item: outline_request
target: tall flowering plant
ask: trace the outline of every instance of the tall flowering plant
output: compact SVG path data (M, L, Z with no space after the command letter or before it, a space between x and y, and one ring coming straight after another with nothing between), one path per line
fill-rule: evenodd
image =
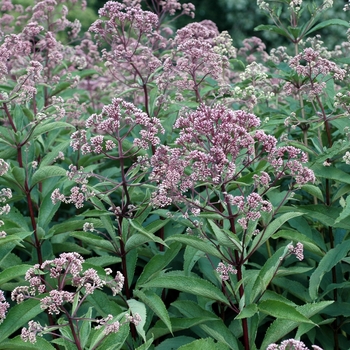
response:
M0 238L0 348L81 349L100 350L173 348L238 349L305 349L309 346L346 349L347 316L344 312L347 295L347 265L349 217L348 196L349 133L346 128L349 109L349 96L345 89L348 77L346 53L349 45L344 43L332 52L323 47L319 36L312 38L311 34L332 24L348 26L347 22L336 19L318 22L332 1L322 1L309 7L310 19L306 18L305 1L258 1L257 5L269 15L274 24L256 27L286 37L292 47L279 47L267 52L265 44L257 37L247 38L240 49L232 47L232 38L210 21L195 22L175 31L172 23L181 15L194 16L194 6L173 0L159 1L124 0L106 2L87 34L79 35L80 23L68 19L70 7L87 5L77 1L43 0L26 9L3 0L1 4L0 89L1 116L0 137Z

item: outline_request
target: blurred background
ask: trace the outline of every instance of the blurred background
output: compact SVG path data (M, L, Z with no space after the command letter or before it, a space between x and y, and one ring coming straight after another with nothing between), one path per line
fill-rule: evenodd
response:
M265 12L261 11L258 7L255 0L180 0L180 3L186 3L190 2L194 4L196 8L196 15L194 19L186 16L181 17L171 24L176 28L180 28L193 21L201 21L205 19L209 19L216 23L220 31L228 31L233 39L233 44L238 48L242 46L242 41L246 38L254 36L260 37L267 46L267 51L273 47L285 44L282 37L274 33L263 31L254 31L254 28L260 24L273 24ZM82 32L87 30L92 22L98 18L98 9L102 7L108 0L87 0L87 9L83 12L79 10L70 13L69 19L78 18L82 24ZM317 33L322 35L322 39L329 49L333 49L335 45L346 39L346 29L341 26L330 26ZM334 0L333 8L327 10L324 14L322 20L336 18L350 21L350 11L346 12L343 11L344 4L348 3L348 0ZM35 0L13 0L13 4L32 5ZM315 3L320 6L324 0L303 0L307 3Z

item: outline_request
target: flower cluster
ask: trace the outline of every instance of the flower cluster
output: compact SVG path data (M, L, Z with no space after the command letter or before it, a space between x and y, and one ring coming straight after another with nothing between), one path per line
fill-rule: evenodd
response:
M179 137L175 141L176 147L164 146L159 146L151 160L152 172L150 178L158 184L157 190L153 195L152 204L156 206L166 206L172 203L188 201L186 192L190 190L190 195L195 196L195 188L201 185L219 187L239 178L247 167L262 158L268 161L274 172L274 179L289 176L293 177L298 186L302 185L315 179L313 172L302 164L307 161L305 154L298 149L290 146L277 147L277 142L276 138L257 128L260 124L260 120L254 115L241 110L233 111L222 105L206 106L201 104L197 110L178 117L174 127L180 129ZM249 197L249 206L252 217L256 216L258 210L270 211L271 207L260 198L258 201L255 195L254 199ZM259 180L266 186L268 177L264 172ZM243 208L243 199L239 204Z
M230 264L225 264L221 262L220 262L217 267L216 270L220 275L221 280L223 281L227 281L230 277L229 278L229 273L233 274L237 274L237 270L233 268L234 267Z
M24 300L46 292L50 294L41 299L41 307L43 310L48 309L49 314L59 314L62 310L63 304L73 302L76 293L83 291L84 299L95 290L108 286L112 290L114 295L122 289L124 279L121 273L117 273L115 279L103 279L98 275L97 271L91 268L83 272L83 265L84 259L77 253L62 253L59 257L52 260L46 260L41 265L37 264L28 270L25 275L25 280L29 282L29 286L20 286L15 288L12 292L11 297L13 301L20 303ZM43 271L48 270L51 279L57 279L57 290L48 285L43 277ZM63 289L69 284L76 288L76 292L71 292Z
M4 293L1 289L0 291L0 325L3 322L6 317L6 315L7 311L10 306L8 302L7 302L5 298Z
M229 65L228 58L236 56L236 51L227 35L223 34L220 35L218 30L215 24L208 20L197 23L192 23L177 31L173 44L174 50L172 54L165 58L163 65L163 73L157 79L157 83L160 89L165 91L168 87L170 83L177 88L180 94L185 90L191 89L195 91L197 100L200 102L201 98L198 91L200 86L204 81L206 77L211 77L217 80L221 84L225 83L224 71Z
M284 340L280 345L276 344L270 344L267 348L266 350L309 350L303 342L298 340L292 339L287 339L289 340ZM312 345L312 349L315 350L323 350L322 348L316 345Z
M132 316L128 314L125 314L125 321L121 323L118 320L114 321L114 317L110 314L106 317L95 321L99 324L94 328L97 329L103 328L103 334L108 335L112 333L117 333L122 325L126 323L132 323L136 326L140 323L141 319L140 314L136 313Z
M80 307L88 295L92 294L97 289L101 289L105 286L110 287L114 296L122 290L124 282L124 276L119 272L117 272L115 278L109 277L112 272L110 268L105 270L105 275L102 279L94 268L90 268L84 271L83 268L84 259L77 253L62 253L59 257L52 260L46 260L41 265L37 264L28 270L25 275L25 279L29 285L16 287L11 294L11 299L19 303L29 298L39 298L41 309L46 310L50 314L58 315L62 313L70 318L68 311L67 304L72 304L77 296L79 300L78 308ZM28 327L22 329L22 340L36 343L36 335L42 335L46 332L50 332L50 327L42 327L38 322L30 321ZM107 335L112 332L117 332L119 328L116 323L110 324L108 321L114 317L103 320L91 320L104 327L104 334ZM126 314L126 322L137 322L140 316L136 315L132 319ZM45 276L47 272L50 278L56 281L55 283L46 281ZM73 310L76 316L77 310ZM45 293L45 296L39 296ZM68 286L69 290L66 290Z
M86 130L81 130L74 132L71 136L71 146L75 151L80 150L83 154L94 153L96 154L105 153L116 148L117 146L114 140L123 141L121 140L131 133L136 126L142 126L142 130L139 133L140 137L134 137L134 144L137 149L141 148L148 149L150 144L154 146L161 142L156 134L165 132L158 118L154 117L150 117L132 104L116 97L110 105L104 106L101 114L94 114L87 119L86 124L86 128L92 128L98 135L88 138Z
M139 84L135 77L142 80L142 83L146 83L151 75L161 66L161 62L157 56L153 52L160 47L164 48L167 44L167 40L160 35L158 30L159 26L159 19L157 15L149 11L144 11L139 4L130 4L129 1L123 3L114 1L108 1L99 11L100 18L91 25L89 31L94 33L100 44L105 46L103 42L107 43L110 49L102 48L102 56L109 73L109 82L114 85L113 81L120 81L126 84L143 89L143 86Z
M303 244L299 242L298 242L295 247L292 244L288 245L288 247L289 253L295 255L298 260L301 261L304 259L303 246Z
M0 215L5 215L9 213L11 209L10 205L6 203L7 200L12 198L12 192L10 188L2 188L0 191ZM8 172L9 168L9 164L7 163L2 159L0 159L0 176L4 175ZM7 235L5 231L0 231L0 238L4 238ZM0 220L0 226L4 226L4 221Z
M257 193L254 192L249 194L245 199L244 196L233 196L229 194L226 194L226 199L229 204L233 206L236 206L238 210L238 214L240 214L241 218L237 220L237 221L244 230L247 230L249 221L257 221L261 216L261 211L266 212L271 212L273 208L271 203L269 201L265 200Z
M299 91L307 93L310 97L314 97L323 93L326 86L325 76L332 74L335 79L339 80L343 80L346 74L346 70L340 68L333 62L327 59L321 57L320 52L315 50L312 48L305 48L303 52L293 57L289 62L289 66L298 73L299 76L309 78L305 82L299 83L287 82L284 87L285 92L288 94L297 94Z

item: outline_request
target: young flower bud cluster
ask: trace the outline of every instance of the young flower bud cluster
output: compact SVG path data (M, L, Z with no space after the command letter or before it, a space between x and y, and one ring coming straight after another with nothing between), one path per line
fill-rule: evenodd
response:
M288 247L289 253L295 255L298 260L301 261L304 259L303 248L303 244L299 242L298 242L295 247L291 244Z
M4 293L1 289L0 291L0 325L3 322L6 317L6 315L7 311L10 306L8 302L7 302L5 298Z
M229 274L237 274L237 270L233 268L234 267L230 264L225 264L221 262L220 262L217 267L216 270L220 275L220 277L222 281L226 281L230 278Z
M309 350L303 342L298 340L293 339L290 339L282 341L280 345L276 344L270 344L267 348L266 350ZM324 350L320 347L315 345L312 345L312 349L315 350Z
M122 290L124 282L124 276L118 271L114 279L110 277L111 269L105 269L105 275L102 279L94 268L90 268L84 271L83 267L84 259L77 253L62 253L59 257L52 260L46 260L41 265L37 264L28 270L25 275L25 279L29 285L16 287L11 294L11 299L19 303L30 298L40 299L41 310L46 310L49 314L57 315L62 314L70 318L69 312L70 308L66 305L72 304L78 295L79 300L78 310L88 295L93 294L96 289L101 289L106 286L112 290L114 296ZM22 329L22 340L35 343L37 335L42 335L46 332L50 332L50 327L43 327L38 323L34 321L30 321L28 327ZM120 329L116 322L112 323L107 322L114 317L111 316L103 321L99 320L89 320L98 323L100 327L104 327L104 334L107 335ZM0 319L5 317L6 308L8 307L7 303L0 303ZM132 322L136 324L139 319L138 314L131 318L126 314L126 322ZM56 281L54 283L46 281L45 276L47 271L50 278ZM2 302L3 294L0 294L0 302ZM74 310L74 314L77 315L77 310Z
M303 52L293 57L289 62L289 66L298 73L299 76L309 78L300 85L292 82L287 82L284 87L285 92L289 95L292 94L296 94L300 91L307 93L311 98L323 93L326 86L325 76L332 75L337 80L344 80L347 70L339 68L337 64L327 59L321 57L320 52L315 50L312 48L305 48Z
M75 132L71 135L71 146L75 151L80 150L83 154L96 153L94 154L107 153L117 147L116 141L120 141L133 131L137 125L142 126L142 130L139 132L140 138L134 138L135 152L141 148L148 149L150 145L154 146L160 143L157 133L165 133L158 118L150 117L132 104L119 98L112 99L112 104L104 106L101 115L94 114L87 119L86 124L86 129L91 128L93 133L95 131L99 135L88 137L86 130L82 130Z
M46 260L41 265L36 264L26 272L25 279L29 284L29 286L20 286L15 288L11 295L12 300L20 303L24 300L29 298L36 297L48 291L49 295L41 298L41 307L43 310L48 309L49 314L59 314L62 310L63 305L67 303L72 303L76 294L81 291L84 295L84 299L88 295L93 293L97 289L101 289L105 286L109 287L113 292L113 294L119 293L123 286L124 279L119 271L114 279L101 278L96 271L92 268L83 271L83 265L84 259L77 253L62 253L59 257L52 260ZM51 278L57 280L57 289L53 289L45 280L43 276L47 269ZM70 285L76 288L76 292L67 291L63 288Z

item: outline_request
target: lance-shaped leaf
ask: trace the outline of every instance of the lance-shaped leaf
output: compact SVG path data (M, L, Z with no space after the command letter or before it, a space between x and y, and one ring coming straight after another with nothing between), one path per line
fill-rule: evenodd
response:
M262 232L255 237L251 245L248 255L254 250L254 251L263 244L285 223L289 220L299 216L303 214L300 212L294 211L292 212L288 212L281 215L275 219L275 220L268 224L268 226L265 231ZM263 237L260 236L263 235Z
M170 318L168 312L164 303L160 297L155 293L152 291L146 290L145 292L138 290L134 290L133 294L137 297L145 304L162 320L172 334L172 330Z
M281 301L275 300L266 300L259 303L258 307L259 311L272 316L279 319L284 319L293 321L299 323L308 323L315 324L310 319L298 311L297 311L295 307Z
M229 302L223 293L218 288L208 281L198 277L190 276L186 276L183 271L171 271L155 278L140 286L146 288L162 288L173 289L178 290L183 292L200 296L217 301L221 302L226 305L229 305Z
M318 290L322 279L324 275L340 262L346 256L350 249L350 241L348 240L338 245L334 248L328 251L325 255L321 260L313 273L310 278L310 282L309 293L312 300L316 300L317 298Z
M274 343L278 341L299 326L300 322L290 320L282 319L276 319L268 329L266 333L265 337L259 349L266 349L270 343ZM297 306L295 309L306 317L310 318L321 311L329 305L333 303L333 301L321 301L323 302L301 305L303 306Z

